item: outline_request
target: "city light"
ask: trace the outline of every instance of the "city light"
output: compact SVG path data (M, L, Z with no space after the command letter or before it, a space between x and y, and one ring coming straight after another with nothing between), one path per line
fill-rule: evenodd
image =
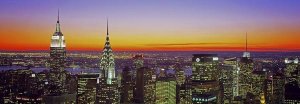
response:
M299 27L300 23L300 1L291 0L279 1L245 0L237 1L225 0L219 1L199 0L183 1L179 0L165 1L159 0L143 1L137 0L123 1L83 1L49 0L38 1L34 0L19 1L9 0L1 0L0 5L1 14L0 19L0 104L300 104L300 45L299 41L300 35Z

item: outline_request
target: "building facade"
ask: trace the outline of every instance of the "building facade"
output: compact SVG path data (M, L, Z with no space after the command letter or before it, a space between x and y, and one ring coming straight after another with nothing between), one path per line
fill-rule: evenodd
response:
M135 88L134 93L134 103L138 103L151 104L155 103L155 84L156 76L154 70L146 67L142 67L137 70L137 76Z
M192 82L191 80L192 86L192 102L195 103L221 103L222 100L220 95L219 76L220 73L218 69L218 56L215 54L194 54L192 60Z
M97 79L99 76L99 74L84 73L77 75L77 103L80 104L94 104L96 99L96 83Z
M175 104L176 102L176 82L175 78L169 77L160 77L158 78L157 78L155 86L156 97L155 102L157 104Z
M130 75L130 69L129 67L125 67L122 73L121 88L120 87L121 92L120 90L121 99L120 97L120 102L124 104L128 104L132 103L133 99L133 93L135 85L132 78L133 77L131 73Z

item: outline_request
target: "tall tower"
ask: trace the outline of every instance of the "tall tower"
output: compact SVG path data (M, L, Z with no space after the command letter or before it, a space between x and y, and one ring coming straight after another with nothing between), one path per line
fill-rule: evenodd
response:
M247 33L246 31L245 45L245 52L243 53L243 57L248 57L249 59L250 55L250 52L248 52L248 40L247 36L248 38Z
M126 66L123 70L122 75L121 85L120 92L121 97L120 98L120 103L128 104L132 103L133 99L133 97L134 85L135 85L132 78L133 77L130 73L130 68Z
M50 93L53 94L57 95L59 93L64 93L65 91L65 86L64 88L66 77L66 76L64 72L65 67L66 51L66 47L65 40L60 28L59 14L59 10L58 12L57 22L56 25L56 29L53 35L52 35L50 47L50 85L53 87L50 89Z
M218 67L219 59L217 55L215 54L194 54L192 60L192 101L193 103L206 104L219 104L221 100L220 92L219 77L219 72L220 74Z
M110 43L109 37L108 26L108 19L107 22L107 29L106 40L103 50L101 59L100 64L101 71L100 76L101 77L105 77L107 81L107 84L112 84L112 81L115 77L116 79L115 74L115 66L112 50Z
M107 28L106 41L103 49L102 54L100 61L100 72L99 77L97 80L97 92L96 90L97 95L96 100L96 104L115 104L119 103L119 99L120 95L119 95L117 79L115 73L115 68L114 55L113 55L111 46L109 38L108 25L108 20L107 22Z
M67 92L66 81L66 77L67 73L65 70L66 51L66 47L65 40L60 28L59 13L58 11L58 16L56 25L56 29L53 35L52 35L50 47L50 69L49 82L51 82L47 85L48 87L49 93L46 94L42 99L44 104L68 104L75 103L76 99L76 94L69 94L69 92Z
M254 62L250 57L250 53L248 51L248 47L247 32L246 35L246 52L244 52L243 57L241 57L238 61L238 79L239 77L238 82L238 94L241 98L246 99L248 99L246 95L249 93L252 93L253 89L252 91L253 76Z
M137 70L137 72L136 81L134 93L134 103L136 103L141 104L139 103L146 104L154 104L155 102L155 84L156 78L155 71L153 69L146 67L142 67Z

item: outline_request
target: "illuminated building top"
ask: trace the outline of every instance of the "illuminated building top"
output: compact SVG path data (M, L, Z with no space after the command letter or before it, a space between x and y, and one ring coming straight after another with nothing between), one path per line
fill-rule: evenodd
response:
M59 17L59 11L58 14L58 19L56 25L56 30L52 36L51 39L51 46L49 47L62 47L60 48L66 47L65 40L60 28Z
M110 43L108 29L108 20L107 22L107 33L106 40L103 50L101 59L100 64L101 71L100 76L101 77L107 78L107 84L112 84L112 79L116 78L115 77L115 67L114 58L113 58L114 56L112 52L112 49Z
M284 62L287 64L294 63L294 64L298 64L299 61L298 58L293 59L285 58Z

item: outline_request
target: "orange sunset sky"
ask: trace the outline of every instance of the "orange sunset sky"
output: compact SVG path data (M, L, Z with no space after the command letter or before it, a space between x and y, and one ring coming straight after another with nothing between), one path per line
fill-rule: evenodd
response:
M130 1L106 1L96 0L86 1L82 0L74 1L67 0L63 1L59 0L44 1L32 0L20 1L22 0L2 0L0 3L0 37L0 50L49 50L51 36L53 35L57 18L57 11L59 7L61 28L66 40L67 50L102 50L104 45L106 30L106 18L109 17L109 30L111 42L113 50L120 51L243 51L245 46L245 34L248 33L248 45L250 51L300 51L300 11L299 1L293 0L288 1L278 0L254 0L248 1L244 0L218 1L199 0L181 1L177 0L151 1L138 1L134 0Z

